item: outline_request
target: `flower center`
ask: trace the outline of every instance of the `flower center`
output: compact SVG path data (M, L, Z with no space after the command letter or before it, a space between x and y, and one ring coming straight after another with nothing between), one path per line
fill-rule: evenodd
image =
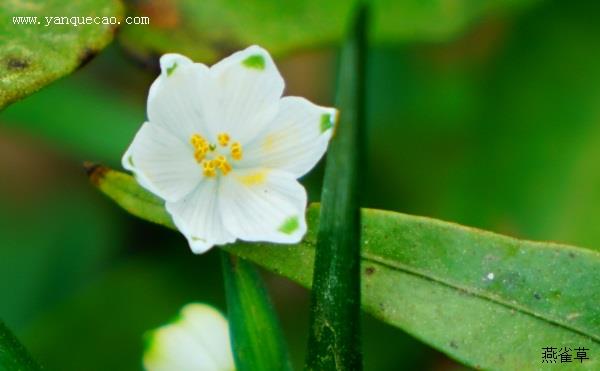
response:
M216 177L219 170L223 175L227 175L232 169L230 159L234 161L242 159L242 148L240 142L230 142L230 136L226 133L221 133L217 135L218 146L209 142L199 134L192 134L190 141L194 149L194 156L196 160L202 167L204 176L209 177ZM219 146L229 150L229 154L224 155L219 152Z

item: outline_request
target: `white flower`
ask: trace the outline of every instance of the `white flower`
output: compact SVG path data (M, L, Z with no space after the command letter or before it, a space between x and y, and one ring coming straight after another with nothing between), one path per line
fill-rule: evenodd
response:
M267 241L279 243L297 243L306 232L305 212L307 197L304 189L297 180L313 167L325 152L337 117L336 109L317 106L301 97L282 97L284 82L268 52L257 46L251 46L224 59L211 67L196 63L181 55L167 54L160 59L161 73L150 88L147 105L148 122L144 123L123 158L123 167L132 171L141 185L165 200L167 209L179 230L186 236L193 251L200 254L215 245L231 243L238 239L249 241Z
M210 306L203 304L189 304L183 307L178 318L173 322L150 332L147 336L147 343L143 358L144 368L148 371L230 371L235 369L231 348L228 325L227 321L220 312Z

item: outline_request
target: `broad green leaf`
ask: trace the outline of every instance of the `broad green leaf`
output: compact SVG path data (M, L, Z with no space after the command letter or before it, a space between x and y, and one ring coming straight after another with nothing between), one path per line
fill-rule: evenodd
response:
M347 39L342 47L339 64L336 104L341 116L328 150L321 202L321 209L312 286L310 322L306 368L310 370L362 370L360 326L360 221L359 187L364 153L365 99L366 34L368 27L367 6L360 6L357 12Z
M41 90L28 98L11 105L0 113L0 125L13 131L44 140L71 157L78 159L91 159L117 165L140 125L145 120L145 95L152 77L130 65L115 46L110 46L86 68Z
M0 370L12 371L13 370L25 371L36 370L41 370L41 369L28 353L24 347L5 325L0 320Z
M279 322L261 278L253 264L226 252L221 253L227 303L227 316L229 321L232 346L237 370L243 371L262 370L290 370L291 366Z
M592 250L551 243L525 241L433 219L380 210L362 209L362 308L384 322L401 328L465 364L486 369L539 369L542 347L586 347L591 355L600 353L600 254ZM319 211L318 206L312 206L307 213L309 232L301 244L293 246L262 244L237 244L224 249L310 288ZM168 221L169 217L157 199L139 198L145 191L125 192L128 188L135 189L135 179L103 167L95 182L107 195L135 215L151 221ZM579 368L594 370L600 368L600 359L592 356L581 364Z
M119 0L84 0L80 1L40 0L26 2L13 0L5 0L0 8L0 82L0 109L12 102L30 94L53 81L73 71L90 60L111 41L118 25L113 23L121 21L123 8ZM91 17L91 22L108 23L110 24L90 24L74 25L73 22L88 22L81 17ZM36 19L18 17L38 17ZM22 24L30 21L34 24ZM58 21L56 17L64 17Z
M175 51L201 61L214 61L218 56L229 53L249 44L259 44L278 56L295 50L336 43L342 40L356 2L341 0L322 1L318 0L292 1L248 0L200 1L189 0L149 0L130 3L131 15L151 17L149 27L126 27L119 36L119 40L133 55L146 60L158 54ZM418 0L375 0L371 1L373 12L373 39L380 44L402 41L442 41L454 36L476 21L496 12L519 11L536 3L540 0L488 0L480 1L458 0L450 2L438 0L425 2Z

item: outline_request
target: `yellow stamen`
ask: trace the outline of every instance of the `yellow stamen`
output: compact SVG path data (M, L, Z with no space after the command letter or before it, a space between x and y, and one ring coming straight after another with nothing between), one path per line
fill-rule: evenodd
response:
M241 160L242 156L242 148L240 143L238 142L234 142L231 146L231 156L236 160Z
M205 160L202 162L203 170L203 174L208 177L212 177L216 176L216 172L215 167L213 161L215 160L207 161L209 160Z
M214 177L218 175L218 171L225 175L232 171L232 166L229 162L227 157L220 154L216 145L209 142L199 134L195 134L191 136L190 141L194 149L194 157L198 163L202 166L204 176L209 177ZM242 148L240 142L235 142L231 144L231 159L238 160L242 159ZM230 142L230 136L226 133L220 133L217 137L219 146L227 147Z
M232 167L227 161L220 166L221 172L222 170L223 175L227 175L232 169Z
M209 148L209 143L201 136L197 134L193 134L190 140L190 141L192 145L194 148L194 156L197 162L201 163L204 159Z
M216 167L222 171L223 175L227 175L232 169L231 165L229 164L227 160L224 156L220 155L213 160L215 163Z
M230 138L228 134L226 133L220 133L217 138L220 145L224 147L225 147L228 145Z

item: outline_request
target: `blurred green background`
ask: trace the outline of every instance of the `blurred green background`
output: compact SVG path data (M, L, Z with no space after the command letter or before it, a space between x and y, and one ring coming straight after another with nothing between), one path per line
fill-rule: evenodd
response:
M582 246L600 246L600 21L600 2L545 1L507 7L481 6L485 12L467 1L432 1L418 10L437 9L450 21L411 39L400 13L396 29L393 15L408 7L381 0L378 9L393 21L376 23L368 67L368 163L364 206L429 216L529 239L554 240ZM140 370L143 332L167 321L186 303L200 300L224 309L223 285L216 250L200 256L192 255L183 237L129 216L90 187L81 165L85 159L119 167L120 157L145 117L145 101L149 85L155 77L157 42L170 42L164 35L142 41L136 34L153 33L142 26L121 29L119 39L82 69L0 112L0 316L48 370ZM287 84L286 95L303 95L321 105L333 104L337 27L324 41L307 34L303 48L289 47L284 36L270 41ZM456 370L462 367L401 331L365 317L364 342L366 370ZM308 296L305 290L281 278L265 273L297 365L302 365L308 325ZM318 201L322 170L322 165L304 179L312 201ZM227 54L235 44L220 43L205 54L207 62ZM303 35L292 5L284 18L292 35ZM261 16L278 18L284 7L263 8ZM246 19L221 12L226 25ZM241 48L252 41L253 31L246 41L231 30ZM139 1L129 9L132 14L140 13ZM324 1L323 6L335 12L335 7ZM261 29L256 19L251 28ZM227 37L215 33L206 37Z

